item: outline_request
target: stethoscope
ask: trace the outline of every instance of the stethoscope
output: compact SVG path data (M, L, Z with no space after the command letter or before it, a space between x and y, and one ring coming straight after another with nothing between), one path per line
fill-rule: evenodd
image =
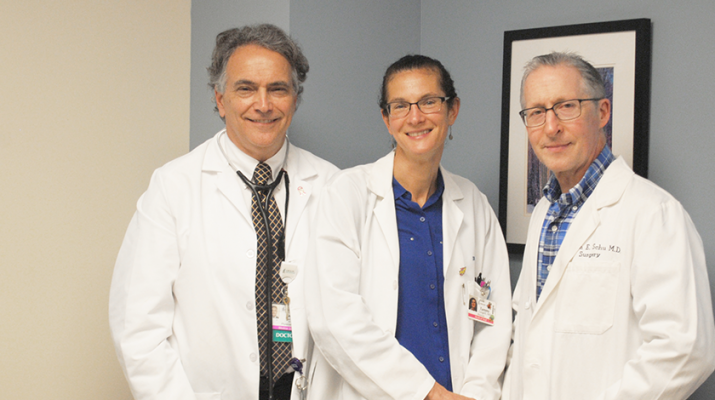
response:
M267 366L267 371L269 394L269 400L273 400L273 386L272 382L273 370L272 364L273 358L273 345L272 302L272 289L274 262L273 239L270 230L269 219L267 210L269 201L273 194L274 189L280 184L282 179L285 184L286 194L284 207L284 228L279 238L279 243L277 244L279 259L285 259L285 228L287 221L289 198L289 178L285 169L282 169L276 178L271 184L265 185L257 185L245 176L230 160L227 156L220 136L218 142L220 150L232 169L236 171L239 177L257 199L258 208L264 222L264 228L267 244L267 278L265 283L267 322L268 335L267 346L268 359ZM287 157L290 144L288 141L284 163ZM266 193L262 202L259 194L260 192Z

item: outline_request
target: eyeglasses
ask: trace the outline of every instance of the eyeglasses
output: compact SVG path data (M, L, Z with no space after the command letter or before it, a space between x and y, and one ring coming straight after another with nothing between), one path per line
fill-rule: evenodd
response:
M421 112L425 114L429 114L436 113L440 111L444 102L449 100L451 97L428 97L414 103L406 102L395 102L387 103L387 111L390 116L397 118L401 118L406 116L409 114L412 105L416 105Z
M520 111L519 114L526 127L537 127L545 124L547 111L552 110L557 118L562 121L566 121L578 118L581 114L581 102L588 101L599 101L604 98L590 98L588 99L578 99L568 100L556 103L550 108L538 107L528 108Z

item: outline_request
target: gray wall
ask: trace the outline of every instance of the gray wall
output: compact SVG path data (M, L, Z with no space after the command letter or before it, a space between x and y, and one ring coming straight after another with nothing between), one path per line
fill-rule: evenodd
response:
M292 142L310 150L343 168L374 161L391 150L390 137L382 120L377 102L382 77L386 68L393 62L407 53L420 53L420 4L419 0L337 2L333 0L296 1L291 4L291 33L302 46L311 65L309 76L305 86L304 99L289 131ZM400 20L398 29L395 22Z
M384 69L393 61L406 53L419 52L440 59L453 75L462 103L459 117L453 129L454 140L448 144L442 161L447 168L472 180L488 197L493 208L498 209L503 32L508 30L648 17L653 21L652 91L649 178L670 192L682 202L697 226L704 242L712 291L715 287L715 215L708 207L715 196L715 161L715 137L710 116L715 84L710 72L715 64L715 40L712 24L715 19L715 3L711 0L690 0L685 7L666 0L645 0L626 2L618 0L586 1L582 0L486 1L455 1L421 0L339 2L324 0L306 0L285 5L288 0L275 3L278 16L266 14L247 0L222 1L210 3L192 2L192 65L191 148L210 136L222 126L214 113L205 89L206 75L205 70L216 33L227 27L241 24L252 15L277 24L289 13L290 32L303 47L311 64L303 102L295 117L289 133L293 143L308 149L342 167L373 161L390 149L389 139L376 105L379 86ZM715 399L715 378L711 377L690 399ZM516 279L521 266L518 256L512 258L512 279Z

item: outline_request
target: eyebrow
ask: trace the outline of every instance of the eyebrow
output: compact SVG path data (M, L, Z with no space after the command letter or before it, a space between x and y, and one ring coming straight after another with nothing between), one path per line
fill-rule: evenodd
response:
M292 86L287 82L283 81L276 81L278 82L273 82L268 84L267 86L270 88L280 87L284 87L288 88Z
M418 99L418 102L424 99L432 97L447 97L447 96L434 93L427 93ZM403 98L399 97L391 100L387 103L398 102L407 102L407 100Z
M567 98L562 96L557 98L555 98L557 99L550 104L552 108L554 104L566 101L578 99L576 98ZM544 102L538 102L537 105L535 105L530 107L526 107L525 109L536 108L547 108Z
M242 85L257 86L257 85L254 81L243 79L241 79L233 83L233 87L236 88ZM284 81L279 81L275 82L271 82L266 86L270 88L283 87L290 87L289 83L288 83Z

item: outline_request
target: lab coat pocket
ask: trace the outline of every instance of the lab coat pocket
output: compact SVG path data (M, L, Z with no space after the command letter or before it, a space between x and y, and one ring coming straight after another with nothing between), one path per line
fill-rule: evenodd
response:
M562 333L593 334L601 334L605 332L612 326L613 322L618 283L620 263L600 263L590 262L588 263L571 263L566 270L560 284L556 313L555 331Z

